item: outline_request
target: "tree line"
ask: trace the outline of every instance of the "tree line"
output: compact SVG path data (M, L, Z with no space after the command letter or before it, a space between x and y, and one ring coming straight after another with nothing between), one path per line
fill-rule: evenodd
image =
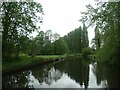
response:
M81 53L82 48L88 47L89 45L87 28L84 23L82 28L80 25L80 27L69 33L65 36L64 37L60 37L60 35L56 33L54 33L50 30L45 31L47 32L41 31L39 31L40 28L41 27L36 25L36 22L42 23L42 15L44 15L43 9L41 4L40 3L32 2L3 2L1 5L0 15L1 21L2 37L2 53L3 61L10 61L14 59L19 59L19 56L24 55L28 55L32 56L39 55L58 55L70 53ZM35 37L34 38L29 35L35 31L38 31L38 35ZM41 16L37 16L37 12L41 14Z
M81 26L78 28L77 28L73 31L69 33L63 37L67 44L70 51L70 52L77 53L81 53L82 49L85 48L89 47L89 43L88 34L87 28L84 23L82 28Z
M55 33L54 33L50 30L45 31L47 32L42 31L38 32L40 33L35 37L31 39L32 44L31 45L31 51L27 53L31 53L29 54L33 56L38 55L56 55L65 54L67 52L68 48L66 42L61 38L59 34Z
M97 61L103 62L107 64L115 66L119 66L120 64L119 58L120 58L120 29L119 31L120 25L120 2L106 2L102 3L104 2L99 2L98 4L97 2L97 7L95 8L90 5L87 5L87 10L86 12L82 12L83 16L81 20L85 21L85 22L89 23L88 26L94 25L95 27L95 36L92 42L93 44L93 48L97 49L96 50L95 56Z
M81 27L78 28L69 33L63 37L60 37L60 35L56 33L54 33L50 30L45 31L47 32L41 31L40 31L38 35L35 37L30 39L29 47L30 45L30 47L28 53L27 54L32 56L39 55L60 55L72 53L81 53L82 49L85 48L89 47L89 43L88 36L87 28L85 26L85 24L83 28Z

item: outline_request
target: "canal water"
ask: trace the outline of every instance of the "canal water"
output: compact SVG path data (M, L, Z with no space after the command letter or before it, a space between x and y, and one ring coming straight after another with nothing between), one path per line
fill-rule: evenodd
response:
M98 63L92 61L88 59L80 59L82 58L75 56L77 57L69 57L65 60L60 62L57 62L38 67L34 67L31 69L27 70L17 73L15 73L11 75L3 76L3 78L2 83L3 81L2 87L5 88L86 88L84 89L91 88L120 88L120 74L118 69L111 69L110 67L104 66Z

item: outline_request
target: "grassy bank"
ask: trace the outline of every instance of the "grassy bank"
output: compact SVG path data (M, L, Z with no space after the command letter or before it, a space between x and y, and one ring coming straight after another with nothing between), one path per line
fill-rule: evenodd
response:
M5 62L2 66L2 72L4 73L8 72L22 69L37 65L41 65L46 63L49 62L53 62L57 60L59 60L63 58L65 58L65 56L63 55L46 55L42 56L37 56L33 57L33 58L28 56L20 57L20 60L18 60L11 62Z

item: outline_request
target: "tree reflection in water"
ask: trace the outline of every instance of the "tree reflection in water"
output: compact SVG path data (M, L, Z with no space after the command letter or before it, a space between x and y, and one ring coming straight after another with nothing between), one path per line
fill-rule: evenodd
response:
M30 71L25 71L23 72L19 73L21 74L15 74L11 76L3 77L2 80L3 78L2 83L2 88L5 90L6 89L7 90L9 88L10 89L11 88L33 88L33 86L31 85L29 85L29 77ZM33 90L34 89L32 89L32 90Z
M38 83L43 83L44 82L49 85L50 85L54 82L55 82L61 78L62 74L59 70L55 70L54 66L46 67L48 66L44 67L45 68L41 69L32 70L32 75L40 82Z
M61 64L57 64L56 63L55 68L61 71L62 72L67 73L70 78L74 80L78 83L79 83L79 86L80 84L82 88L83 84L86 89L88 87L89 77L89 63L87 62L82 62L85 60L83 60L79 57L69 57L67 61L66 59L63 63L62 61Z
M102 84L108 88L115 88L120 89L120 69L119 68L111 67L110 66L99 63L93 64L94 68L93 67L93 71L97 79L97 83L98 85Z
M38 88L45 87L46 87L47 84L47 87L65 87L69 88L68 86L80 87L83 88L87 89L88 87L91 88L91 83L94 83L89 80L91 80L90 73L94 73L95 76L92 76L95 82L96 81L92 87L94 86L94 85L99 88L99 86L102 87L106 87L113 88L115 87L120 88L119 84L120 80L120 76L119 69L114 69L106 66L99 63L92 63L91 60L87 59L85 59L81 58L77 56L75 57L69 57L65 60L61 62L49 64L50 65L46 65L43 67L37 67L33 68L30 70L23 71L23 72L11 75L6 76L8 77L3 77L3 88L29 88L33 89L36 88L36 83ZM90 66L90 65L92 66L92 71ZM68 82L64 80L68 80L70 82ZM59 85L62 84L61 86ZM96 75L96 79L95 77Z

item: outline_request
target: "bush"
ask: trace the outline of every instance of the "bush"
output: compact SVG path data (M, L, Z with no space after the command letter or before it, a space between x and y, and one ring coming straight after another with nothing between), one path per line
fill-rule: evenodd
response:
M83 48L82 51L82 57L88 57L88 55L93 54L93 50L90 48Z

